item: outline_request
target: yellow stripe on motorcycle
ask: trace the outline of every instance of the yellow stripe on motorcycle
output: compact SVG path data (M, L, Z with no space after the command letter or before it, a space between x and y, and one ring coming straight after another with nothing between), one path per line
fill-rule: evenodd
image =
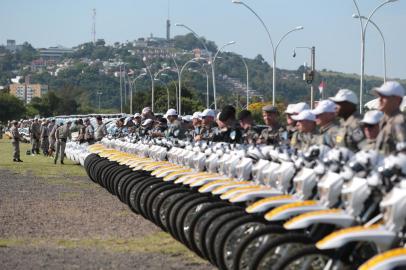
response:
M217 180L206 184L201 187L200 187L198 191L201 193L204 193L208 191L206 190L210 190L213 186L214 187L221 185L233 183L236 183L236 181L230 180Z
M337 214L343 212L343 210L341 209L329 209L325 210L322 210L314 211L307 213L301 214L289 220L290 221L285 222L283 226L286 228L293 224L301 221L310 217L312 217L322 215L332 215Z
M254 185L253 182L245 182L247 181L241 182L235 181L235 182L228 184L223 185L218 187L211 192L212 194L216 195L223 194L227 192L237 188L241 188L249 186L253 186L257 187L257 185Z
M265 219L270 220L275 216L287 210L288 210L299 207L314 206L318 204L318 202L316 201L303 201L301 202L297 202L291 203L277 207L278 208L273 209L265 214Z
M241 192L252 190L256 190L261 187L257 185L249 185L247 186L234 188L224 193L219 197L222 199L227 199L228 197L238 193Z
M374 270L387 269L387 267L384 267L385 261L388 263L388 261L396 259L398 260L402 260L404 264L402 266L406 268L406 248L397 248L399 249L394 249L375 256L359 267L359 270ZM383 267L378 267L380 265ZM396 265L399 266L401 265Z
M178 170L169 174L162 179L165 181L172 181L173 178L176 178L185 174L185 173L192 172L192 170L190 169L181 169L179 170Z
M158 174L165 173L165 172L177 169L183 169L185 168L178 165L176 165L169 163L167 167L164 167L156 169L155 170L151 172L151 176L152 175L156 176Z
M322 245L323 246L329 242L334 240L339 237L344 235L356 232L368 231L372 231L378 229L383 225L380 224L376 224L378 225L372 225L367 227L365 226L356 226L339 230L331 233L316 243L316 247L322 249Z

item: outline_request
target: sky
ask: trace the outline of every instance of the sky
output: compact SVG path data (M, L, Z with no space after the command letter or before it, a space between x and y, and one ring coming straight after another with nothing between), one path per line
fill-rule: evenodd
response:
M151 36L166 37L166 20L168 16L168 0L0 0L0 44L5 44L7 39L15 39L18 44L27 41L37 48L60 45L71 47L91 40L92 18L92 9L96 8L96 38L103 38L108 43L132 41L137 38ZM351 17L356 10L352 0L244 0L263 20L269 28L274 44L287 32L297 26L303 26L304 30L292 33L282 42L277 52L277 68L296 69L305 62L309 63L310 55L309 50L298 50L296 58L292 57L293 48L299 46L316 46L316 68L360 74L361 31L359 21ZM272 49L266 33L254 15L242 5L233 4L230 0L170 0L171 36L188 33L185 29L175 26L175 23L182 23L192 28L201 36L214 41L220 46L230 41L236 41L234 45L227 47L227 51L232 51L250 58L260 54L272 64ZM383 7L373 17L374 22L381 28L386 40L388 77L406 79L406 0L399 0ZM366 74L383 76L383 43L378 31L368 26L366 38ZM384 0L357 0L362 14L366 16Z

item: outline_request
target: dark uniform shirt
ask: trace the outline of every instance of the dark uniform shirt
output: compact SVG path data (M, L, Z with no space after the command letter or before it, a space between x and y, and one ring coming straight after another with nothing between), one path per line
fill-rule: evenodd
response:
M376 147L375 149L386 155L394 153L397 151L406 151L406 127L405 118L403 114L398 109L392 116L384 115L380 123L380 131L377 138L376 143Z
M252 128L243 129L242 132L242 140L241 138L242 143L247 144L256 144L257 141L259 137L259 133L257 129L254 127L250 127Z

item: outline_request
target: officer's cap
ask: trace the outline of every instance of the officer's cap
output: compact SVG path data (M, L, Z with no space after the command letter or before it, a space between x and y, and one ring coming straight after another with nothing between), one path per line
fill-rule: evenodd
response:
M166 117L171 116L177 116L178 114L176 110L174 109L169 109L166 113L165 115Z
M372 111L367 111L364 116L361 122L363 124L371 125L375 125L379 124L383 116L383 112L376 110L370 110Z
M144 109L143 107L142 114L145 114L149 112L153 112L152 111L150 107L145 107Z
M395 96L404 97L405 95L405 90L401 84L395 81L387 81L389 82L385 82L381 87L374 88L373 91L375 93L379 95L386 96Z
M313 110L312 111L313 114L318 115L325 113L329 113L337 111L336 110L337 105L332 101L330 100L324 100L320 101L315 109Z
M204 117L211 117L215 118L216 116L215 112L213 111L215 110L209 109L205 109L201 114L200 116L203 118Z
M338 91L335 97L330 97L330 101L331 100L336 103L344 102L348 102L352 103L356 105L358 104L358 98L354 92L348 89L342 89Z
M15 120L14 120L10 123L15 124L19 123Z
M267 105L263 107L262 110L263 111L269 113L278 113L278 109L274 106L270 105Z
M142 116L138 113L135 113L134 116L134 118L140 118Z
M292 118L293 120L298 121L304 121L306 120L311 121L315 121L316 119L315 115L310 111L312 110L304 110L297 115L293 115Z
M202 115L201 117L202 113L203 112L194 112L192 116L192 119L201 119Z

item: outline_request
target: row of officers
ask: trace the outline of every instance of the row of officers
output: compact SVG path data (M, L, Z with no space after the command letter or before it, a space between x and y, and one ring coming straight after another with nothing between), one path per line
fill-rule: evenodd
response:
M289 104L285 110L286 124L281 124L281 113L276 107L266 106L262 108L262 116L266 127L262 128L255 125L250 111L244 110L239 113L237 117L235 108L231 106L225 106L217 116L213 110L207 109L201 113L197 112L189 119L180 119L174 109L170 109L163 118L155 118L149 108L144 109L142 114L137 114L131 119L123 119L117 123L118 131L124 130L144 136L159 137L172 137L197 141L204 140L218 142L240 143L247 144L287 145L298 150L305 150L315 144L333 147L345 147L354 152L361 150L374 149L386 155L401 151L406 151L406 123L400 108L405 92L404 88L398 82L390 81L372 90L379 98L379 110L368 111L363 115L358 114L358 97L353 91L346 89L339 90L335 96L319 102L312 111L306 103Z
M305 150L312 145L317 144L332 147L345 147L354 152L364 149L375 149L385 155L401 151L406 151L406 125L404 116L399 109L405 94L405 90L398 82L390 81L372 90L379 98L379 110L366 112L362 117L358 112L358 98L353 91L346 89L339 90L335 96L319 102L314 110L310 110L306 103L289 104L285 110L286 124L281 124L281 113L276 107L266 106L262 108L262 116L266 127L264 128L255 125L250 111L246 110L241 111L236 118L236 109L229 105L224 107L221 112L216 115L215 111L207 109L201 113L196 111L191 118L184 117L182 120L174 109L168 110L164 117L156 117L149 107L143 109L141 114L136 113L133 117L120 119L116 121L115 137L126 136L130 133L142 137L166 137L199 141L203 140L217 142L252 144L286 145L299 150ZM41 146L44 152L48 148L46 154L52 154L55 150L54 163L60 155L62 165L66 140L71 138L71 121L59 127L55 125L54 121L41 123L35 119L30 128L32 147L32 153L38 153ZM84 121L78 120L75 124L79 134L77 140L81 142L93 143L100 140L107 135L106 125L100 116L96 118L97 126L93 127L88 118ZM18 123L14 121L13 136L13 144L18 144ZM13 161L20 161L20 156L16 154Z

